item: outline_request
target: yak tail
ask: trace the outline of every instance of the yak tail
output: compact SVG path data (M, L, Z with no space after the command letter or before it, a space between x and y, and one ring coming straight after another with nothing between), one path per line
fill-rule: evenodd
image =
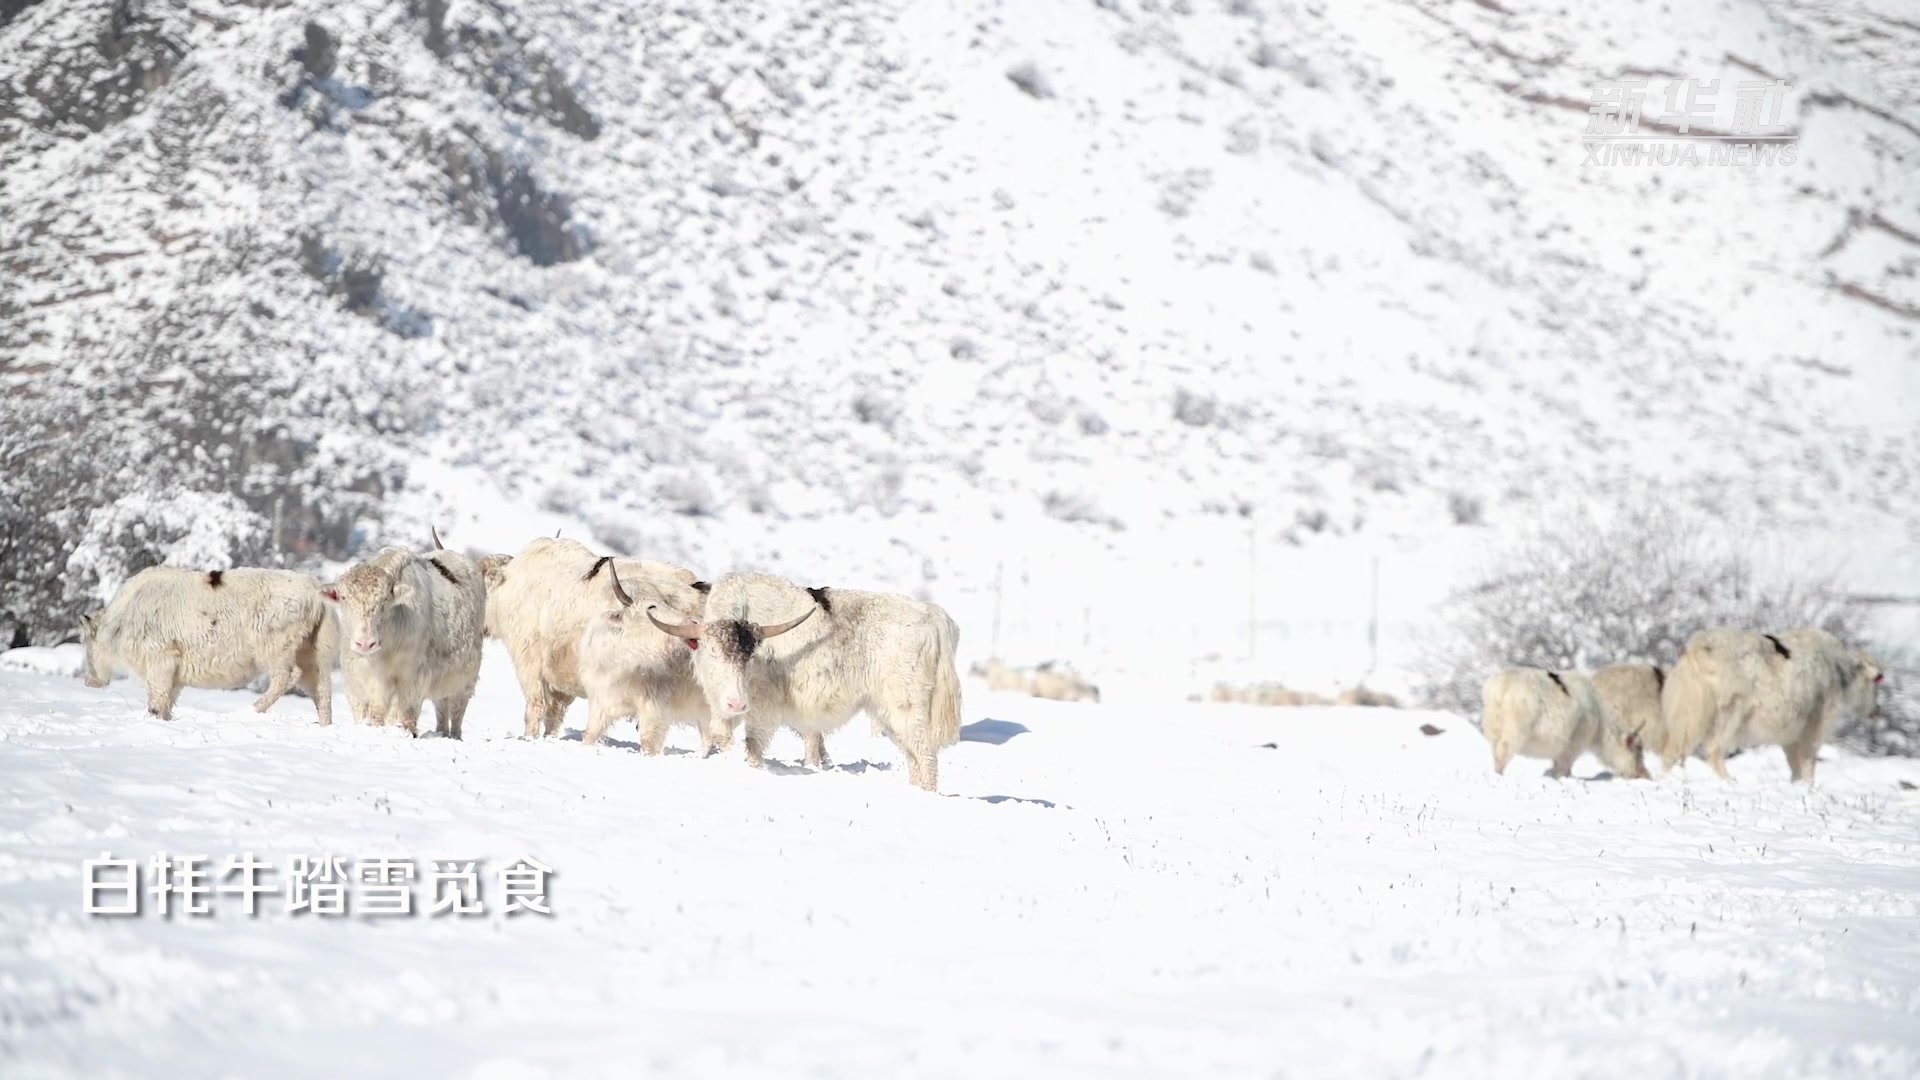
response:
M961 693L954 655L957 645L958 629L951 619L943 616L933 628L927 648L932 664L933 683L930 732L932 745L937 748L951 745L959 741L961 724Z
M297 653L296 662L301 672L302 686L313 699L322 724L330 724L332 717L332 677L339 660L340 636L338 616L329 604L321 603L318 621L308 632Z
M1661 696L1664 731L1661 756L1669 769L1685 760L1712 731L1717 719L1719 703L1714 679L1700 656L1691 650L1683 654L1667 675Z
M307 645L315 661L315 670L329 673L338 667L340 647L340 634L338 617L331 608L323 605L321 618L310 633Z

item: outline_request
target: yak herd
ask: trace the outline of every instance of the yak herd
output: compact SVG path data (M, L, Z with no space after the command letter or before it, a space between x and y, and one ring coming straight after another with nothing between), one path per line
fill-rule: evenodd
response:
M503 642L525 696L527 738L555 737L572 702L587 700L590 717L581 741L593 745L619 720L636 721L644 754L659 755L672 724L694 727L709 755L725 749L743 728L746 760L759 767L774 733L784 725L801 736L809 766L827 767L825 737L863 710L904 755L913 785L936 791L939 751L959 739L958 628L937 605L886 593L807 587L768 574L730 573L712 584L673 564L608 556L559 537L536 539L518 554L472 558L444 548L436 531L430 552L388 547L327 583L291 571L241 568L219 572L153 567L130 578L104 610L82 618L85 680L96 688L124 670L144 680L151 713L167 719L181 687L226 688L268 679L255 708L263 712L296 685L313 699L322 725L331 723L332 668L339 664L356 721L416 732L423 704L433 702L437 733L457 739L479 676L484 637ZM1517 755L1552 759L1552 775L1565 777L1580 754L1591 751L1620 776L1645 778L1648 747L1672 770L1698 749L1722 778L1728 753L1748 746L1782 745L1794 780L1812 780L1818 747L1841 716L1874 714L1882 673L1874 661L1820 629L1771 634L1719 628L1694 635L1673 667L1619 663L1592 673L1517 667L1497 672L1483 685L1483 726L1498 773Z
M666 563L603 556L570 539L538 538L517 554L473 559L443 547L436 532L431 552L388 547L327 583L290 571L242 568L217 572L151 567L128 580L103 611L83 617L84 679L97 689L124 670L146 684L149 712L168 720L181 687L230 688L266 676L269 685L254 707L263 712L296 685L312 697L322 725L331 724L331 671L338 662L356 721L416 732L423 704L433 702L437 733L457 739L479 677L484 637L504 643L526 697L526 736L555 736L572 701L586 699L591 715L582 741L596 743L617 720L635 720L644 754L661 754L669 725L696 727L709 754L725 749L742 727L748 763L759 766L774 732L783 725L802 735L809 765L826 767L825 737L863 710L904 755L913 785L936 791L938 751L959 739L958 627L942 608L901 595L800 585L766 574L734 573L708 584L689 570Z
M1503 772L1514 755L1552 759L1551 776L1566 777L1579 754L1590 751L1617 774L1629 778L1647 778L1644 751L1655 750L1669 772L1698 750L1719 777L1728 778L1724 760L1732 751L1773 744L1783 747L1793 781L1812 781L1819 745L1842 718L1875 715L1884 674L1872 657L1848 649L1832 634L1816 628L1769 634L1737 629L1709 629L1692 636L1675 665L1614 664L1587 675L1572 671L1514 667L1496 673L1483 684L1483 732L1491 744L1495 772Z

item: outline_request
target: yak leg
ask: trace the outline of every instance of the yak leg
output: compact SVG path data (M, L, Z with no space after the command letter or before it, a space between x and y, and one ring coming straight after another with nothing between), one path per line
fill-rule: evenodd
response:
M1731 782L1733 780L1725 764L1725 748L1716 739L1706 747L1706 759L1710 767L1718 778Z
M464 714L470 702L471 691L434 700L436 716L436 733L448 737L458 740L463 738L463 728Z
M1513 755L1510 747L1504 743L1495 743L1492 748L1494 768L1497 775L1503 775L1505 770Z
M1820 728L1812 725L1793 742L1784 746L1793 781L1805 781L1810 784L1813 780L1818 752L1822 741Z
M303 667L299 673L298 685L314 701L320 726L330 726L332 722L332 685L331 672L322 670L315 666L311 669Z
M822 771L831 768L831 762L827 754L822 733L816 731L804 733L803 738L805 746L805 762L808 767Z
M938 792L938 768L937 751L930 749L922 750L909 750L909 780L915 786L929 792Z
M1553 759L1549 775L1557 779L1569 777L1574 763L1578 756L1578 750L1571 752L1564 752Z
M641 733L640 741L642 753L647 756L658 756L664 752L670 724L668 718L657 708L645 708L636 711L642 714L637 717Z
M299 681L300 670L297 664L297 649L280 657L276 657L276 662L269 666L270 682L266 691L254 704L253 708L258 713L264 713Z
M572 696L556 692L550 692L548 707L545 717L543 733L546 737L556 736L560 731L564 723L566 713L575 699Z
M930 705L918 708L909 703L885 708L885 718L876 716L876 724L884 728L890 740L907 760L909 782L914 786L930 792L937 792L938 774L937 750L925 736L930 724Z
M146 673L149 713L163 720L171 720L173 707L180 688L178 680L178 657L166 656Z
M623 717L621 712L610 703L589 699L589 721L583 732L581 741L583 745L596 745L609 729Z
M410 736L418 738L418 720L421 706L418 702L395 710L398 715L399 723Z
M747 763L754 768L764 767L764 756L776 730L775 724L750 717L745 723L745 735L744 739Z
M730 749L738 723L736 719L713 715L701 728L703 747L703 756L709 757Z

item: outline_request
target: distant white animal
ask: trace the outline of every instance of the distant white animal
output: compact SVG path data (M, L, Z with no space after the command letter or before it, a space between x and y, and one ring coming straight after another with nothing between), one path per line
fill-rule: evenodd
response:
M1668 770L1677 767L1698 747L1718 776L1729 779L1724 757L1735 748L1779 744L1784 750L1793 781L1812 781L1819 748L1832 728L1849 716L1870 716L1878 711L1878 691L1884 675L1872 657L1849 650L1829 632L1809 628L1776 635L1733 629L1712 629L1694 635L1670 675L1662 701L1666 732L1661 756Z
M1602 702L1618 726L1633 737L1640 746L1658 748L1664 746L1664 722L1662 710L1662 694L1667 678L1666 668L1652 664L1620 663L1601 667L1592 674L1591 681Z
M425 555L393 546L354 566L321 593L339 609L348 645L342 660L349 700L357 720L380 726L396 724L417 736L419 714L425 701L433 701L437 734L461 739L464 718L479 676L487 596L480 566L466 556L440 548Z
M1049 700L1068 702L1100 702L1100 689L1077 673L1072 667L1057 661L1045 661L1035 667L1029 679L1029 692L1034 697Z
M138 573L121 588L104 611L83 617L81 632L85 655L83 676L88 687L102 688L120 671L129 671L146 683L149 713L168 720L181 687L238 689L264 673L271 682L254 707L262 713L296 684L313 699L321 725L331 723L332 670L338 653L338 626L314 579L289 571L249 569L204 572L157 566Z
M1037 698L1068 702L1100 702L1100 689L1063 662L1051 660L1042 662L1030 670L1015 668L995 657L974 666L970 673L984 679L991 690L1021 692Z
M650 607L679 607L693 590L680 582L641 577L628 586L621 581L618 559L607 564L604 570L618 605L589 619L579 645L579 677L591 714L581 741L595 744L614 723L631 717L640 727L643 754L661 754L670 725L685 724L701 730L709 754L718 748L707 735L709 710L694 673L694 644L660 630L640 614Z
M615 565L628 590L643 593L672 610L700 610L707 585L691 571L668 563L601 556L577 541L554 538L534 539L517 556L490 555L481 562L489 584L486 633L505 644L526 698L525 733L527 738L556 735L573 700L590 696L582 670L581 650L587 628L609 611L625 611L614 591L608 567ZM609 708L624 708L630 688L618 689L606 684ZM603 632L595 644L613 652L617 645ZM602 725L587 742L597 740L606 730Z
M1491 745L1496 773L1502 773L1514 755L1552 759L1551 776L1567 777L1577 757L1590 750L1617 774L1627 778L1644 778L1646 774L1637 738L1613 724L1590 679L1576 672L1513 667L1496 673L1483 685L1483 730Z
M648 617L664 632L698 643L694 668L709 707L712 734L730 738L734 726L744 721L747 761L759 767L773 733L783 724L809 736L825 736L864 709L907 758L911 783L928 791L937 790L939 750L959 740L961 692L954 662L959 630L947 613L936 605L890 594L826 588L804 589L784 579L764 574L730 574L713 585L700 619L667 623L651 610ZM808 741L809 764L825 765L824 749Z

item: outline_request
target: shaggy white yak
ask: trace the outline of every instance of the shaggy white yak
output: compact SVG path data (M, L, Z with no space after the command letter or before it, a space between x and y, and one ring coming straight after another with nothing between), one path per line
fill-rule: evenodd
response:
M347 647L342 658L349 700L357 720L381 726L397 724L416 736L422 703L433 701L438 735L462 738L464 716L479 676L487 599L485 583L477 562L463 555L440 548L426 555L391 547L354 566L322 592L340 611Z
M701 729L708 754L719 748L707 734L708 707L694 674L694 644L659 630L641 613L651 607L677 607L689 600L690 585L643 576L630 583L622 581L617 560L607 564L605 572L617 605L588 620L578 649L578 672L590 712L582 742L596 744L613 723L633 718L641 730L641 750L648 755L661 754L670 725L683 724ZM809 743L809 754L815 753L815 743Z
M960 688L954 660L959 628L939 606L891 594L826 588L804 589L784 579L764 574L730 574L714 584L698 621L666 622L651 610L648 617L664 632L696 642L695 669L710 711L711 736L730 739L733 729L744 721L747 760L759 767L774 731L783 724L807 736L825 736L863 709L908 759L910 782L928 791L937 790L939 750L959 740ZM824 751L808 741L809 764L825 767Z
M526 699L525 733L528 738L556 735L573 700L591 697L582 669L581 651L587 629L609 611L623 611L606 568L615 564L626 589L644 591L672 610L699 610L706 586L692 571L666 563L601 556L577 541L539 537L514 556L489 556L481 562L488 581L487 634L504 642ZM620 708L617 698L631 690L610 687L609 707ZM597 636L596 647L613 648L616 644L605 634ZM592 741L604 734L604 725L593 732ZM620 716L605 718L608 725Z
M1566 778L1579 754L1591 750L1615 773L1626 778L1644 778L1646 774L1637 738L1614 723L1588 677L1572 671L1553 671L1531 668L1509 668L1496 673L1483 685L1483 731L1492 747L1495 772L1500 774L1515 755L1552 759L1551 776Z
M1639 746L1658 748L1663 745L1664 722L1662 710L1662 692L1668 675L1665 667L1649 664L1621 663L1603 666L1591 674L1591 681L1602 702L1619 728L1632 735Z
M1712 629L1695 634L1669 675L1662 701L1665 726L1662 759L1668 769L1676 768L1698 747L1718 777L1729 778L1724 759L1733 749L1774 744L1783 747L1793 781L1812 781L1819 748L1832 728L1849 716L1870 716L1877 712L1882 670L1869 656L1848 650L1835 636L1820 629L1803 629L1776 635L1733 629Z
M168 720L181 687L228 689L242 687L264 673L270 680L267 692L254 703L256 711L263 712L296 685L313 698L321 725L331 724L332 671L338 651L338 627L314 579L287 570L245 569L205 572L155 566L137 574L120 588L104 611L84 616L81 625L86 685L99 689L121 671L131 672L146 684L149 713Z

